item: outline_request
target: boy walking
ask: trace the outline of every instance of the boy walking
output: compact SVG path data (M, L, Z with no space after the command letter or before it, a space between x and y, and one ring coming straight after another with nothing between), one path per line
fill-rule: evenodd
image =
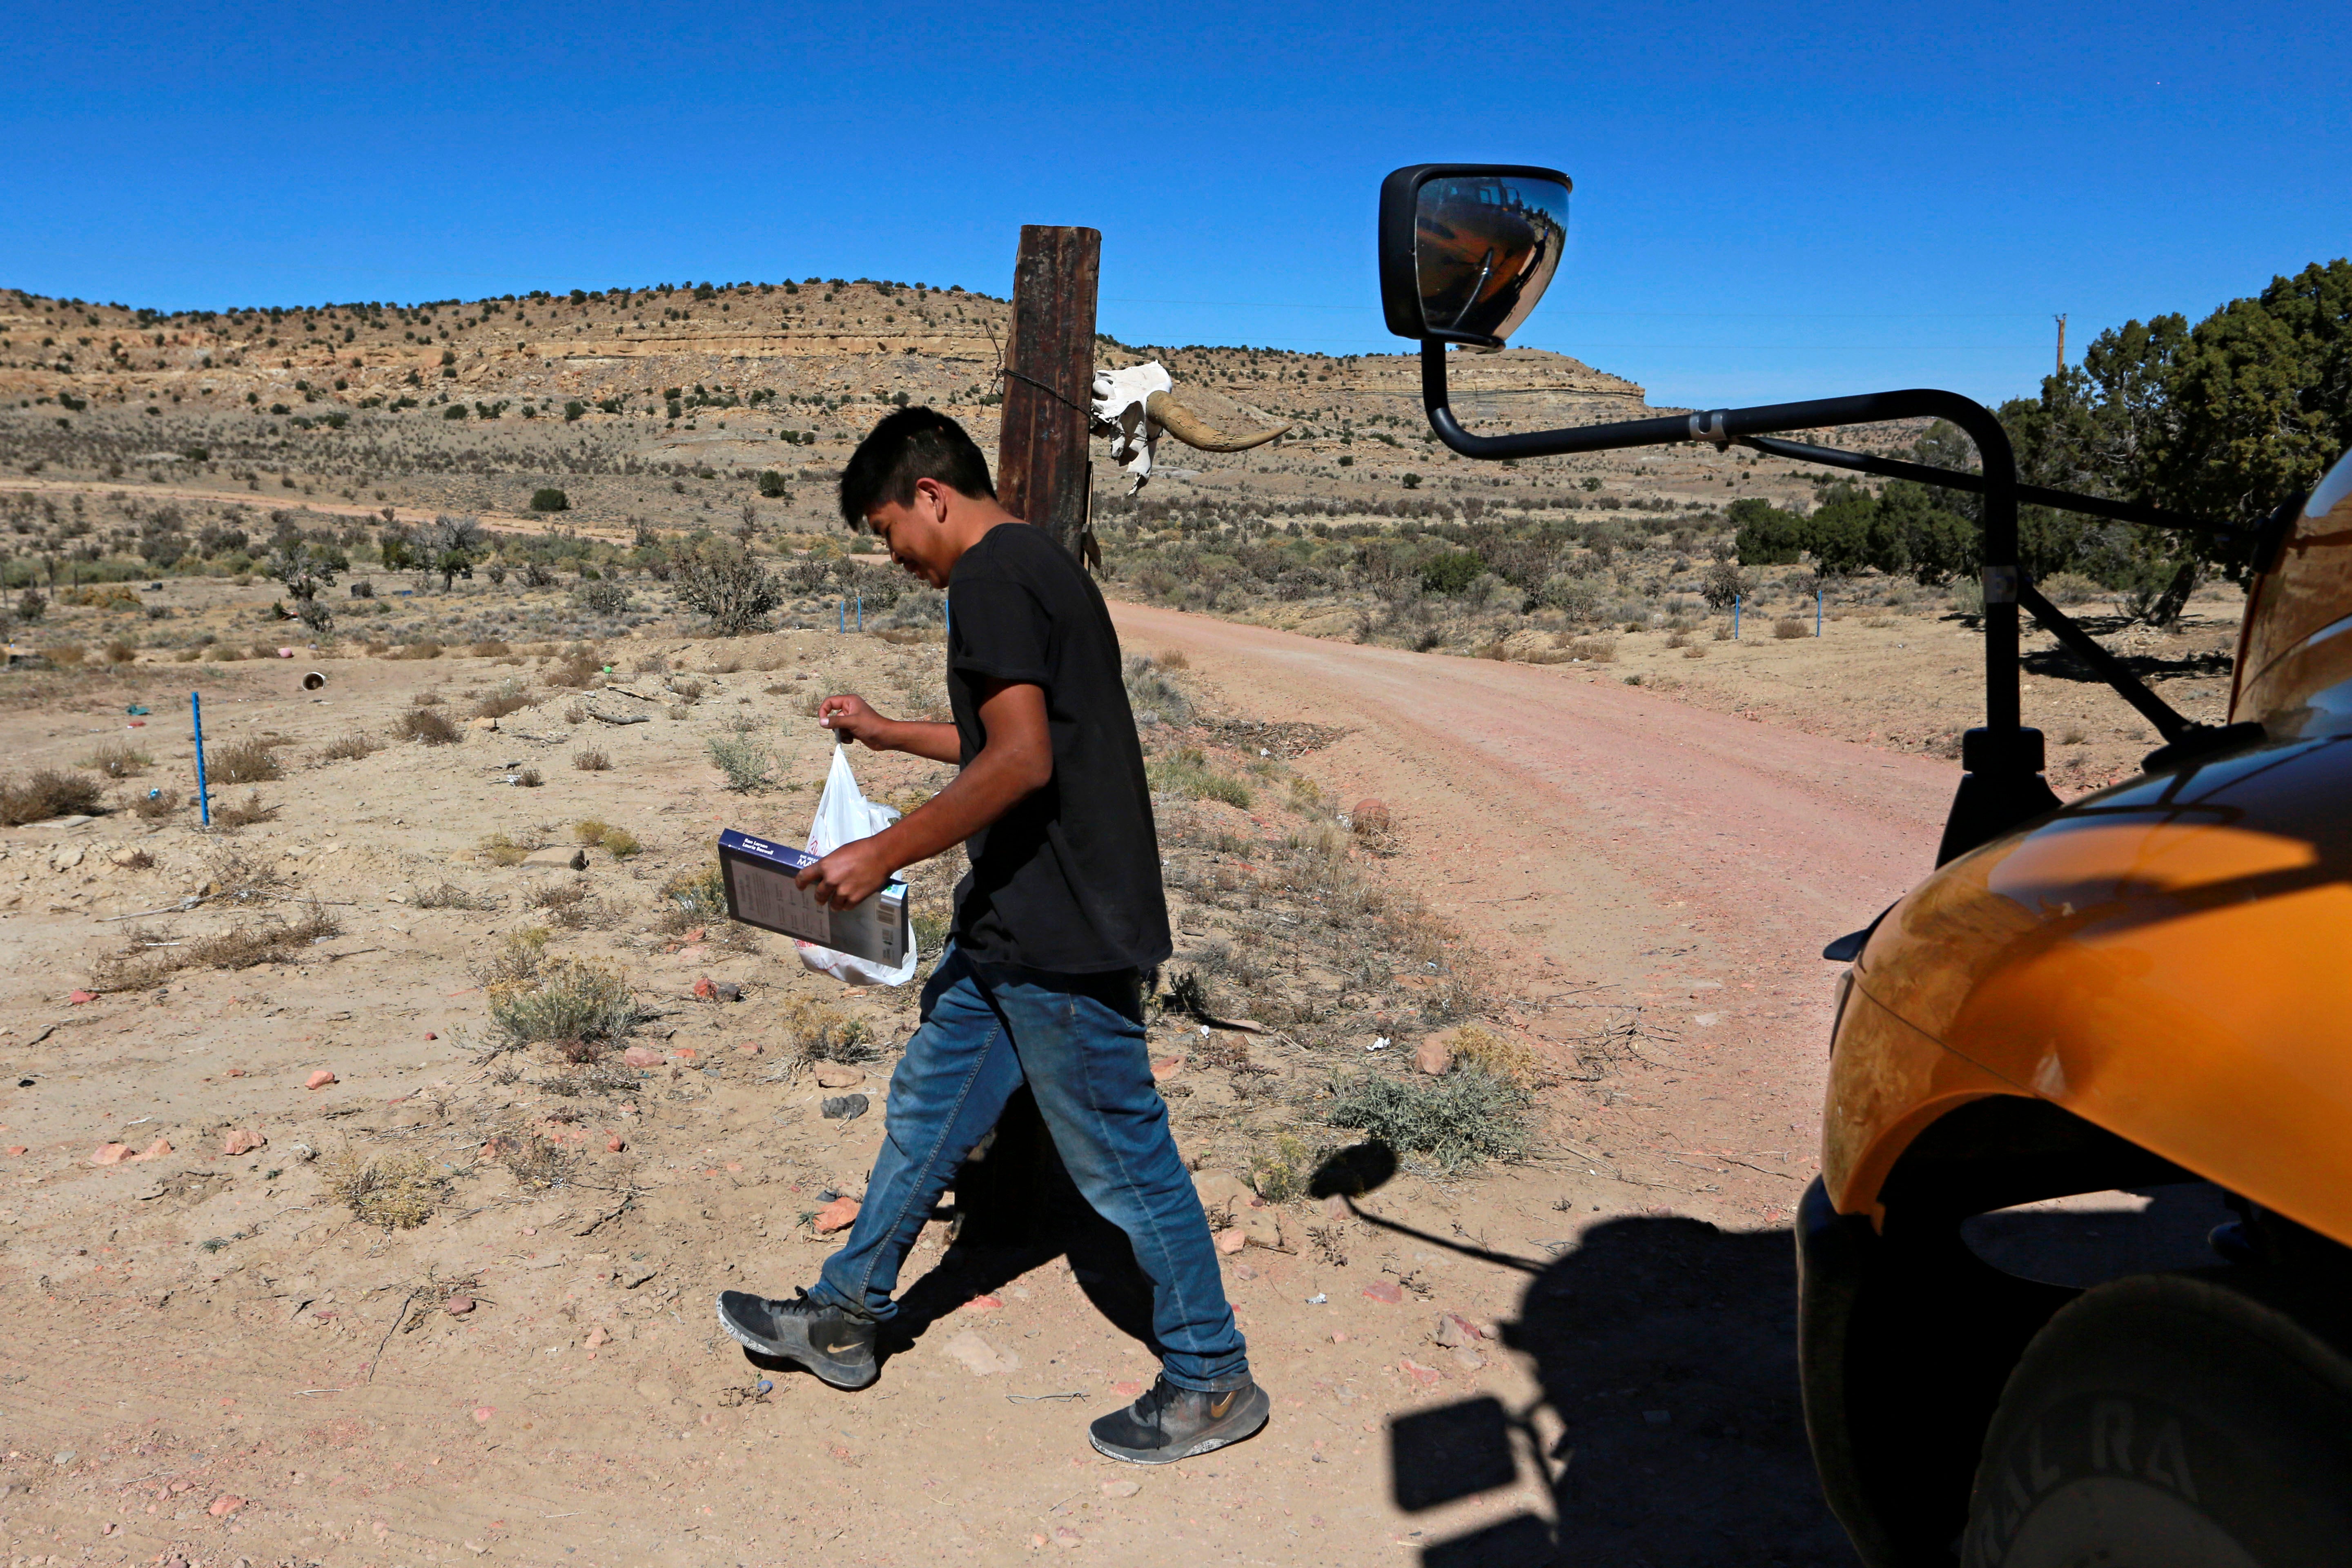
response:
M959 764L961 772L938 796L881 834L842 847L801 875L800 884L836 909L861 902L901 868L966 843L971 869L957 889L950 940L921 997L922 1019L890 1081L884 1142L846 1244L824 1264L817 1284L787 1302L730 1290L719 1298L719 1322L742 1345L799 1363L837 1388L865 1388L878 1376L875 1346L904 1257L965 1153L991 1130L1013 1090L1026 1081L1068 1173L1090 1205L1126 1233L1150 1289L1163 1373L1140 1400L1091 1424L1092 1446L1109 1457L1148 1465L1183 1459L1251 1436L1266 1422L1270 1402L1252 1379L1204 1217L1151 1078L1141 1016L1140 973L1171 952L1147 781L1107 607L1080 565L1048 536L999 506L982 454L953 420L919 405L887 416L855 452L840 483L844 520L873 530L905 571L948 592L950 723L888 720L855 695L827 697L819 711L824 724L867 745Z

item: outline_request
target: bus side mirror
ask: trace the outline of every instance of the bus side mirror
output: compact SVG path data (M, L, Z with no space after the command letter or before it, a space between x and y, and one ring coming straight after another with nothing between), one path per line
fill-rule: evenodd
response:
M1566 237L1570 180L1559 171L1511 165L1427 164L1398 169L1382 183L1378 223L1381 292L1388 330L1403 338L1499 349L1537 304L1559 265Z

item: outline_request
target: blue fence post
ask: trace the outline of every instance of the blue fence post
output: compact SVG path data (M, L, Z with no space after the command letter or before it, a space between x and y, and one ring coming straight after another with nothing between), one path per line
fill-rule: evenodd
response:
M862 634L863 628L863 605L861 590L856 596L856 621L857 628Z
M1823 590L1817 588L1816 622L1816 638L1822 637L1822 617Z
M1740 634L1741 596L1735 595L1734 609L1733 639L1738 641Z
M837 615L837 634L845 630L846 601L839 601L836 605Z
M199 693L191 691L191 707L201 820L204 826L209 827L209 805Z

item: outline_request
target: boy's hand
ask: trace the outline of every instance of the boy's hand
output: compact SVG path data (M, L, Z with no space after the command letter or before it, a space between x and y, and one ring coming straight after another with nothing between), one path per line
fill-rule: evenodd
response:
M797 888L812 892L820 903L835 910L850 909L882 889L895 869L877 836L845 845L799 873L795 879Z
M852 695L836 695L825 698L820 705L818 715L821 722L829 729L863 742L871 749L884 749L879 735L890 721L874 710L862 697Z

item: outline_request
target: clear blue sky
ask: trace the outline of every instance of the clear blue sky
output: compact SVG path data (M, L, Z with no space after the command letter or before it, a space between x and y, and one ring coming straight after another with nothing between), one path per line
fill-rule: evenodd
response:
M2033 390L2052 361L2053 312L2071 314L2070 348L2126 316L2205 310L2304 264L2352 251L2352 30L2308 4L1736 6L1097 5L313 4L0 5L7 65L0 109L0 285L160 307L464 296L540 288L864 275L1007 292L1019 223L1089 223L1105 232L1102 327L1130 342L1241 342L1338 352L1392 349L1375 311L1371 217L1380 176L1405 162L1486 158L1554 164L1576 178L1569 264L1520 339L1635 378L1660 402L1714 405L1927 383L1990 399Z

